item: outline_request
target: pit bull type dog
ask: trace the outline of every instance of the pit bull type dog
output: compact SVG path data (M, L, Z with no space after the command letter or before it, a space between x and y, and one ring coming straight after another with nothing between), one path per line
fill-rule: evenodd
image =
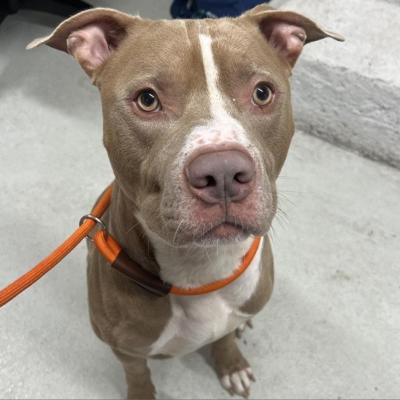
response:
M289 79L294 65L306 43L329 37L342 41L341 36L325 30L309 19L297 13L277 10L261 5L237 18L194 20L148 20L109 9L99 8L79 13L60 24L50 36L34 40L28 48L44 44L68 53L75 58L100 91L104 121L104 141L115 175L111 205L103 218L108 230L119 242L127 254L144 269L173 285L184 288L196 287L231 276L256 236L262 237L258 250L245 272L232 282L219 290L196 296L156 296L110 267L93 245L89 244L88 267L88 284L91 323L98 337L109 344L122 363L126 374L129 398L154 398L155 392L147 362L147 358L184 355L209 344L216 372L224 388L232 394L248 397L253 372L235 342L235 330L244 326L268 302L273 286L273 258L267 234L277 208L276 181L286 157L294 130L291 107Z

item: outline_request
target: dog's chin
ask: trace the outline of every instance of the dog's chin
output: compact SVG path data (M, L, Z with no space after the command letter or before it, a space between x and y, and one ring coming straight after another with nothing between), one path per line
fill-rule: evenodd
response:
M203 247L209 247L219 245L229 244L246 240L251 234L249 230L237 225L228 222L224 222L217 225L213 227L207 231L199 235L193 237L193 244Z

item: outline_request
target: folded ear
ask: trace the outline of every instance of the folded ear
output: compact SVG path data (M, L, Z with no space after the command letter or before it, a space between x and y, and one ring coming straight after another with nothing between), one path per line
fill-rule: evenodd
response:
M27 50L43 44L68 53L72 55L91 78L95 81L95 73L98 68L104 64L111 55L117 48L126 35L128 26L138 17L133 17L127 14L113 10L104 8L97 8L79 13L62 22L49 36L36 39L27 45Z
M243 17L251 19L258 24L261 31L272 47L275 48L279 55L289 63L292 68L294 66L305 44L328 37L332 38L339 41L344 41L344 38L338 34L324 29L311 20L304 16L295 12L287 11L275 10L268 6L264 5L260 5L245 13Z

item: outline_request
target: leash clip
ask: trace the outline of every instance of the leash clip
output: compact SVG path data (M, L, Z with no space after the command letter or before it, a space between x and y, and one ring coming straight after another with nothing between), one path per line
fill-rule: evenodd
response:
M107 228L103 221L99 218L91 214L86 214L80 218L79 225L80 226L83 224L86 219L89 219L95 222L99 229L104 231L107 235ZM85 237L89 240L93 242L94 241L93 236L90 236L89 234Z

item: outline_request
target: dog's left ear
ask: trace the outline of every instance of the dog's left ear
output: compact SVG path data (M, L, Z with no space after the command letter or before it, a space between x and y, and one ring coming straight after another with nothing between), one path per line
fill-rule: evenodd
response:
M305 44L328 37L332 38L339 41L344 41L344 38L338 34L324 29L313 21L302 15L295 12L277 10L265 5L259 5L242 15L243 18L249 18L258 24L259 28L264 35L271 46L277 51L280 56L288 62L291 67L293 67L301 53Z

